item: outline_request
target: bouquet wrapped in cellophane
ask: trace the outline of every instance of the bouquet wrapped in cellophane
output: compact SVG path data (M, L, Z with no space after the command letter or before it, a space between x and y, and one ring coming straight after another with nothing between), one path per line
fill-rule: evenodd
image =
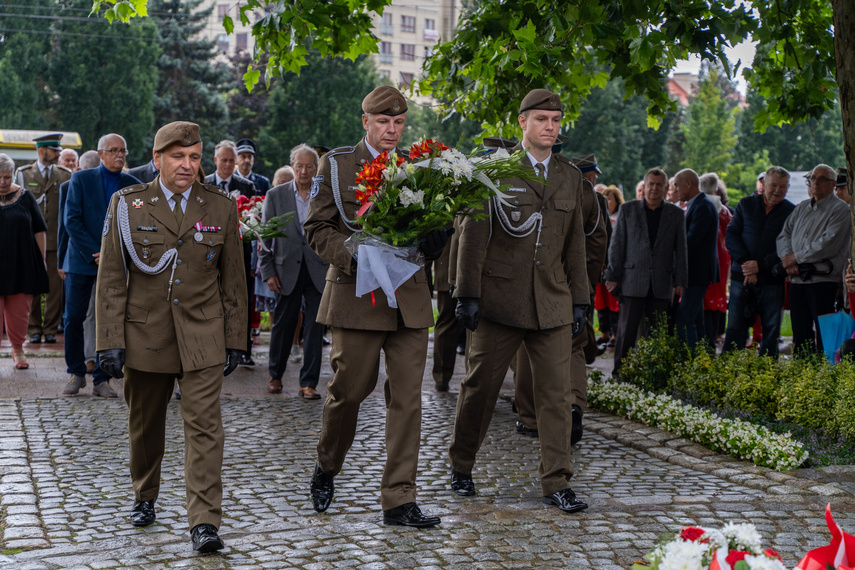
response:
M361 230L348 238L345 246L358 261L356 295L360 297L380 287L385 293L390 307L397 307L394 291L424 265L424 257L417 249L418 242L432 231L450 227L456 215L479 209L494 196L503 202L507 197L495 181L514 177L533 178L533 172L522 167L523 150L510 154L502 149L490 155L466 155L439 142L428 139L409 147L410 162L395 153L384 152L363 166L356 179L358 187L356 195L360 205L356 220Z
M242 240L249 241L287 237L283 229L290 221L293 216L292 211L270 219L266 222L262 222L262 214L265 197L261 196L248 197L241 195L236 198L239 215L239 226Z

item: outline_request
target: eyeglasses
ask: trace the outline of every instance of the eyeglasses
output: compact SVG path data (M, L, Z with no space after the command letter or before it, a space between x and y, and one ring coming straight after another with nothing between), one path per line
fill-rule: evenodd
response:
M836 179L826 178L828 177L821 177L811 176L806 178L806 183L810 186L815 184L819 182L835 182L836 184Z
M112 148L110 149L106 149L103 151L107 153L114 154L126 155L129 153L129 149L125 148Z

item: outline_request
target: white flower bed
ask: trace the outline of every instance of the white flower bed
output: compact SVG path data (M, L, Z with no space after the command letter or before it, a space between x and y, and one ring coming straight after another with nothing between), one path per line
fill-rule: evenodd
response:
M610 382L605 384L593 383L588 386L588 404L598 409L656 426L723 453L752 462L756 465L779 470L797 469L809 456L802 444L793 440L789 434L776 434L763 427L739 420L723 419L711 412L686 405L666 395L656 395L639 389L631 385L617 382Z

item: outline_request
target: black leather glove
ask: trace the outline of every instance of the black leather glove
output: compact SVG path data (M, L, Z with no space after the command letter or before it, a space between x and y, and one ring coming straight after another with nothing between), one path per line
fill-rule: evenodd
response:
M444 248L448 241L449 236L455 232L454 228L448 228L450 229L436 230L430 232L418 243L417 247L420 252L424 254L426 259L431 260L438 259L442 254Z
M233 349L226 349L226 361L223 372L224 377L230 375L237 367L241 356L244 351Z
M124 377L123 370L123 366L125 362L125 349L114 348L96 352L99 358L99 367L112 378L119 379Z
M468 329L473 331L477 328L480 318L480 299L472 297L457 298L457 305L455 311L455 315L459 323Z
M358 266L357 260L354 256L353 258L352 256L350 266L351 275L355 275L357 270L357 264Z
M587 317L588 305L573 305L573 315L574 319L571 331L572 333L572 338L574 339L584 332L587 321Z
M455 289L455 285L453 284L451 284L449 288L448 293L452 297Z

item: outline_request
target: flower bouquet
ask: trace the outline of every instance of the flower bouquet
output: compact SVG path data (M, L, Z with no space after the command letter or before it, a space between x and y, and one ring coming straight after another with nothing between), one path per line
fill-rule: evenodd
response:
M684 527L678 534L666 536L653 551L645 556L649 563L640 562L634 563L631 570L786 570L779 554L770 548L762 550L760 536L753 524L743 524L729 523L720 530L691 527Z
M266 222L262 223L262 213L265 197L261 196L247 197L240 194L236 199L239 215L239 224L241 239L249 241L287 237L283 229L290 221L293 216L291 212L272 218Z
M427 139L411 146L408 152L411 163L396 153L384 152L363 166L356 179L358 187L356 194L360 207L355 221L361 230L346 241L349 252L358 260L356 295L361 296L378 288L384 290L390 307L397 307L394 291L424 264L424 258L417 248L419 241L432 231L449 228L458 214L485 216L485 212L477 212L492 198L504 202L508 197L494 181L513 177L533 179L534 173L522 167L523 150L510 154L503 149L486 156L466 155L442 143Z

